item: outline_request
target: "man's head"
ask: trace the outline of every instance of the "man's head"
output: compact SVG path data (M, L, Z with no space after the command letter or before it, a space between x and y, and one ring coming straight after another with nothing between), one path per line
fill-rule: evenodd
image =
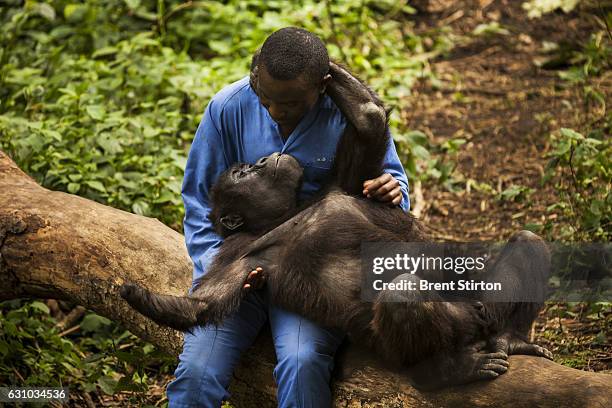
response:
M269 112L272 118L284 128L293 129L304 115L316 102L320 94L324 92L326 85L330 78L328 74L329 68L329 57L324 44L317 36L303 29L292 27L288 27L277 31L267 38L254 62L252 68L254 76L253 84L262 104Z

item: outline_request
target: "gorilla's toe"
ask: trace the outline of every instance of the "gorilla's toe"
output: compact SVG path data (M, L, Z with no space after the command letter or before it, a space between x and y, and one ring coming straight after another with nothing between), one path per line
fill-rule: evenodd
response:
M535 344L530 344L529 343L522 345L519 349L519 354L531 355L543 357L551 360L553 359L553 355L550 351L545 348Z

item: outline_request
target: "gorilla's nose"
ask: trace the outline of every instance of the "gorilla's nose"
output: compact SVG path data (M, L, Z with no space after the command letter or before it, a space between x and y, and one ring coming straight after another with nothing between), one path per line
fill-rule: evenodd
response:
M255 164L255 166L264 166L266 162L268 159L267 157L263 157L259 159Z

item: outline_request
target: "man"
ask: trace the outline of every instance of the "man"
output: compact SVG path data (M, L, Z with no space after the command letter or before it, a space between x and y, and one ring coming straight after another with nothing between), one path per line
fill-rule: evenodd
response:
M182 192L186 212L184 226L187 247L194 264L194 285L202 277L222 241L215 233L207 217L210 211L208 200L209 190L222 172L235 162L255 163L259 158L278 151L294 156L304 168L304 181L300 195L301 200L307 198L317 191L330 170L338 141L346 125L346 120L324 90L333 79L329 74L330 63L326 48L319 38L303 29L285 28L274 33L265 41L248 77L226 87L213 97L197 130L188 158ZM278 399L280 407L323 407L331 405L330 377L333 366L333 356L343 337L339 330L320 327L301 317L270 304L266 291L248 291L237 313L224 321L220 327L199 327L185 334L184 348L176 372L176 378L167 388L170 407L218 407L222 400L230 398L227 390L233 370L242 352L251 345L264 323L269 319L277 357L274 374L278 387ZM385 174L364 184L364 195L408 210L407 180L391 141L385 161ZM261 284L261 270L251 272L244 288Z

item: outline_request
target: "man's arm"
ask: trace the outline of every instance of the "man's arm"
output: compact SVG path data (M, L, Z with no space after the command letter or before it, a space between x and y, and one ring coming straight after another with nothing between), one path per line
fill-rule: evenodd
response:
M206 269L216 253L222 242L221 237L215 232L211 222L208 218L210 207L208 199L210 188L224 170L230 165L224 153L223 142L219 125L220 112L213 99L209 104L199 125L190 150L185 170L182 188L182 196L185 208L184 229L185 240L188 252L194 264L193 279L195 284L206 273Z
M392 203L401 207L404 212L410 211L409 186L406 174L398 156L392 137L389 137L388 147L383 164L383 175L375 179L368 183L369 180L364 183L364 194L380 201ZM398 203L395 201L402 200Z

